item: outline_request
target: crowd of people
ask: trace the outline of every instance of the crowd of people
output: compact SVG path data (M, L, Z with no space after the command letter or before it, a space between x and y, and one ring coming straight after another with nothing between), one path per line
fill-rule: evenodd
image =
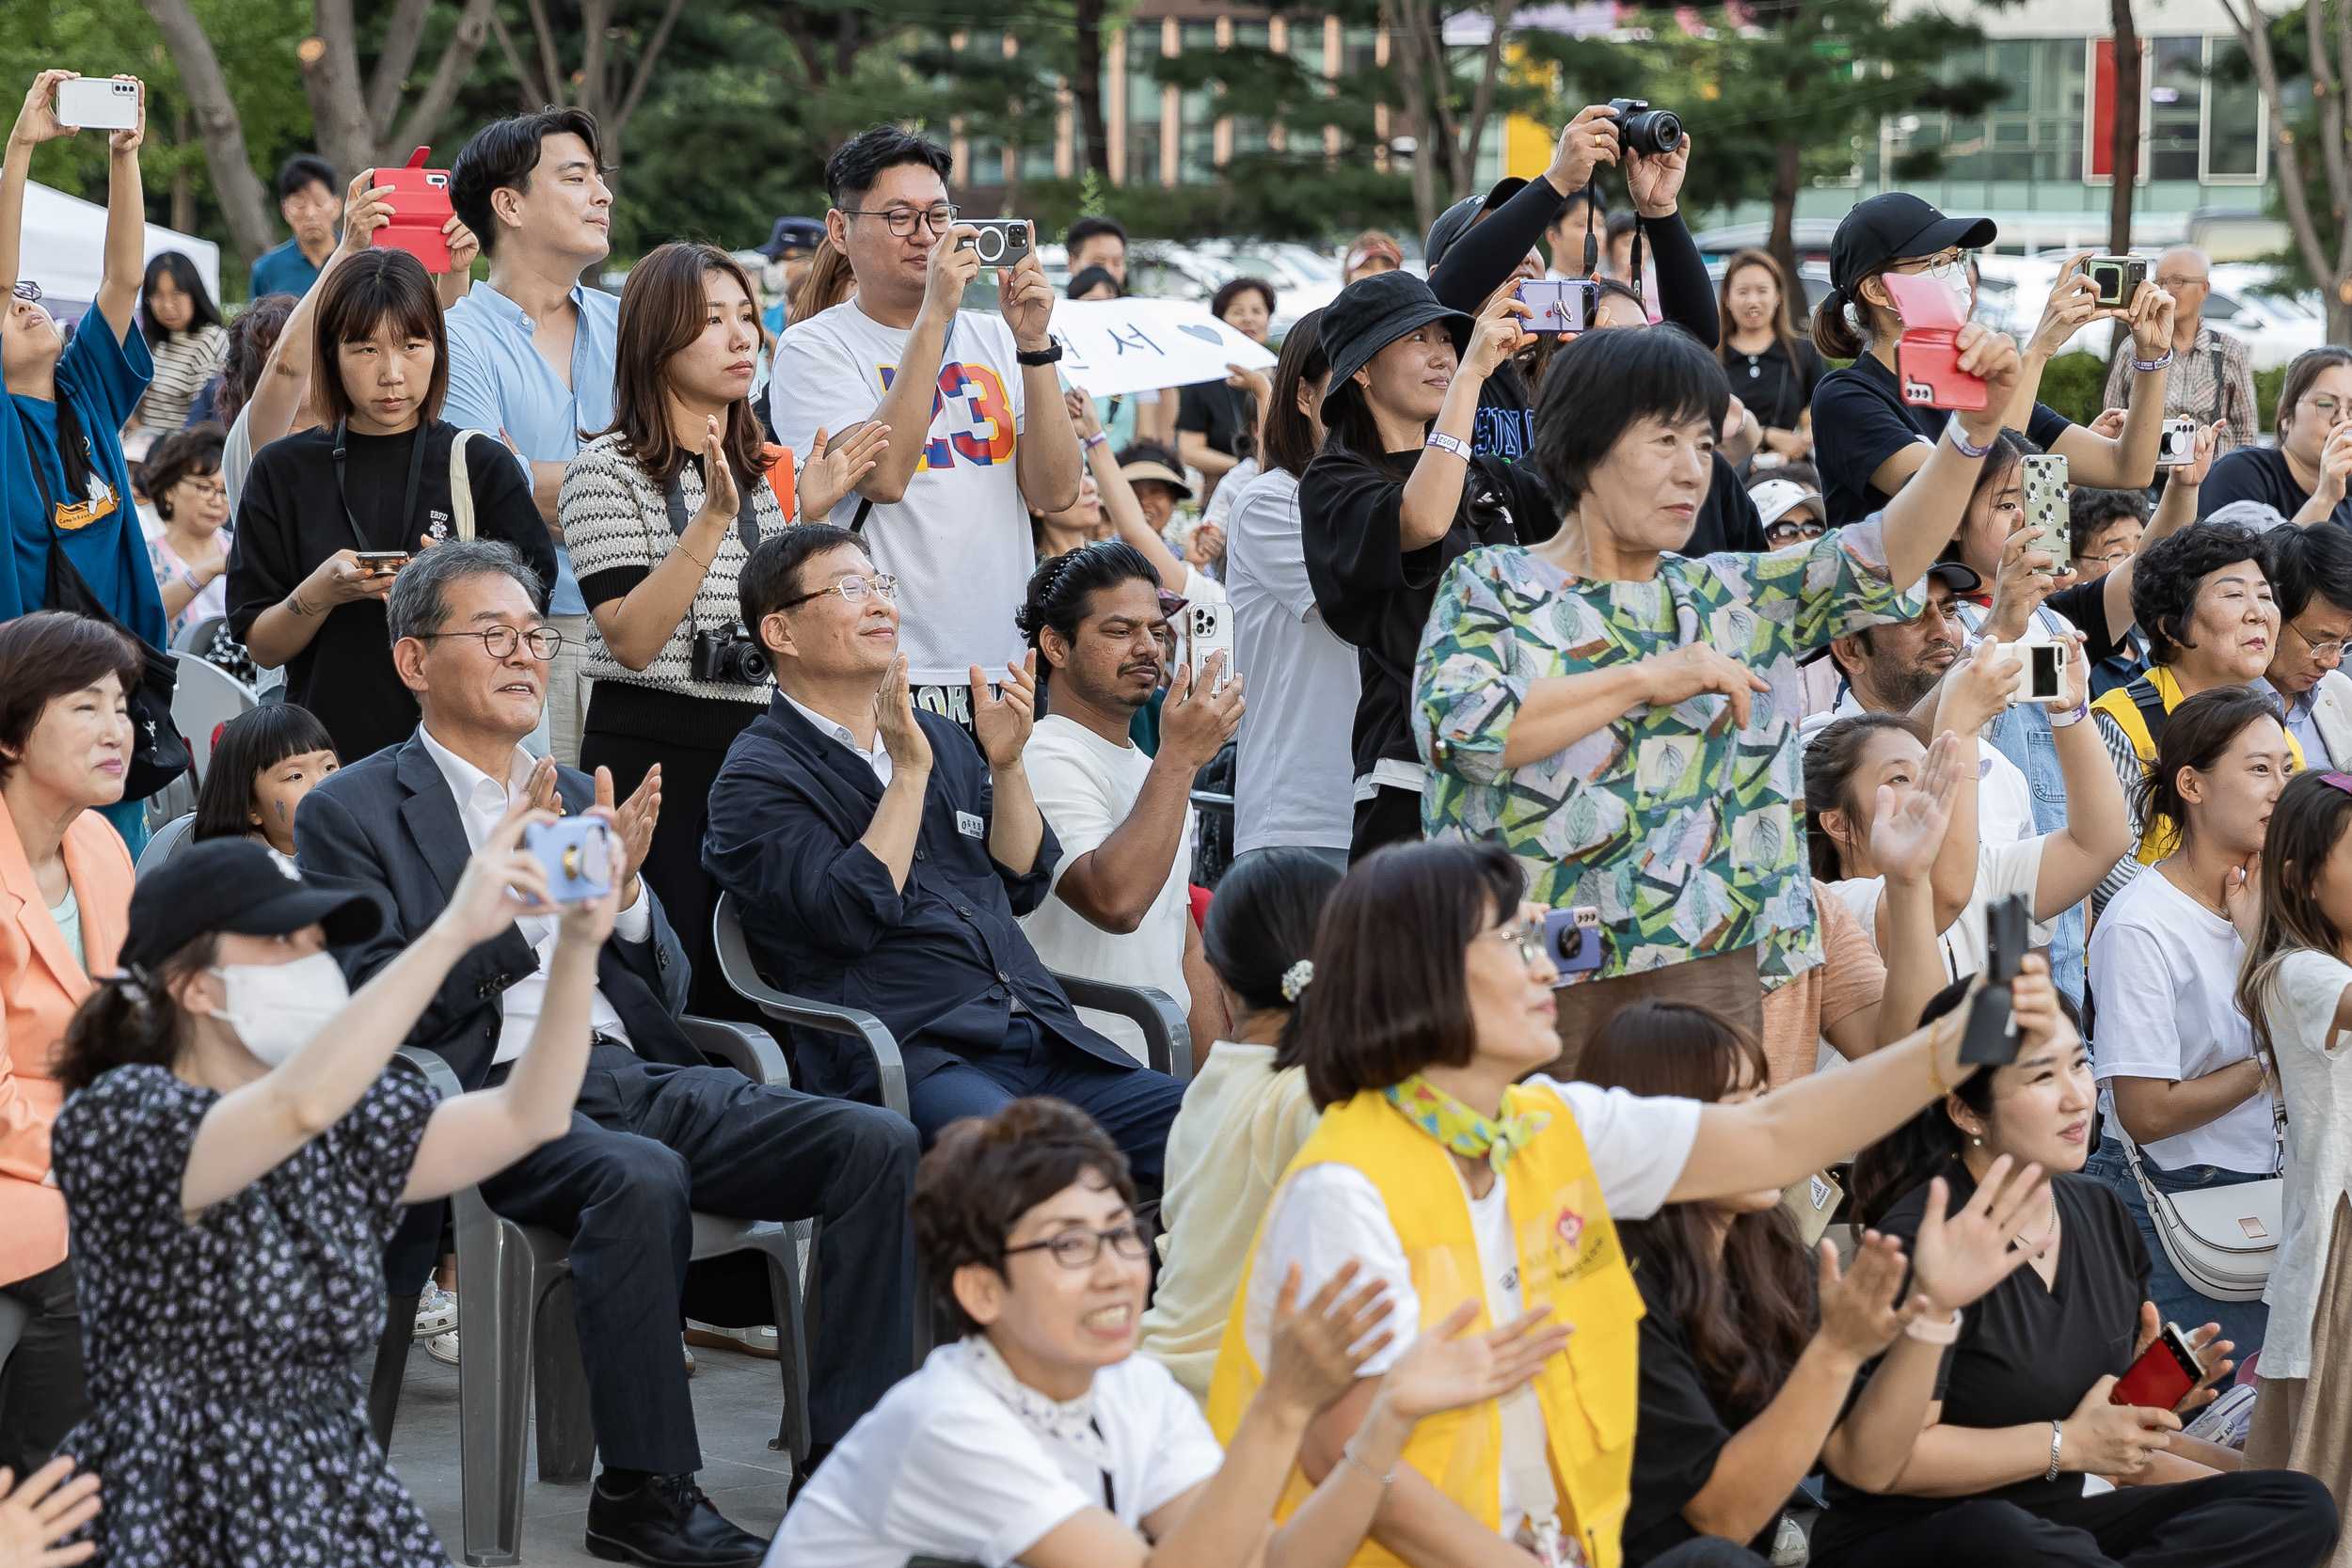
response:
M103 283L69 333L19 246L30 150L59 135L53 71L33 82L0 160L0 346L12 415L0 432L0 1297L22 1324L0 1367L0 1564L440 1563L443 1548L386 1456L411 1343L460 1359L447 1196L564 1237L596 1452L585 1539L596 1557L670 1568L1313 1564L2343 1568L2352 1448L2334 1329L2352 1323L2352 1086L2333 1047L2352 1020L2352 350L2302 356L2265 447L2241 345L2198 319L2208 261L2178 246L2118 306L2072 260L2022 343L1969 321L1952 347L1980 407L1923 406L1905 389L1903 297L1940 288L1964 321L1994 224L1884 193L1841 221L1819 308L1760 250L1709 274L1677 206L1693 143L1644 151L1603 104L1565 125L1549 166L1441 212L1412 271L1389 235L1359 236L1338 297L1287 325L1272 370L1103 399L1069 383L1037 246L986 280L938 143L883 123L832 154L824 218L779 221L757 272L709 245L663 244L600 292L613 201L595 118L557 107L484 127L451 164L446 273L382 239L399 193L306 154L278 181L291 230L228 321L185 259L144 260L137 128L112 133ZM691 1345L776 1354L783 1303L691 1264L696 1215L816 1224L806 1435L772 1541L725 1517L701 1489ZM250 667L262 691L213 737L185 834L148 847L147 803L170 778L168 648ZM2085 427L2038 401L2050 355L2094 320L2118 334L2107 411ZM732 922L766 985L865 1021L845 1034L769 1022L724 973ZM1070 230L1068 299L1123 296L1128 235L1099 216ZM771 1027L791 1086L709 1062L689 1024L712 1017ZM1583 328L1539 332L1520 282L1591 279ZM1238 278L1209 308L1270 347L1277 286ZM1098 1006L1116 987L1165 999L1158 1030ZM405 1048L448 1069L449 1099L392 1059Z

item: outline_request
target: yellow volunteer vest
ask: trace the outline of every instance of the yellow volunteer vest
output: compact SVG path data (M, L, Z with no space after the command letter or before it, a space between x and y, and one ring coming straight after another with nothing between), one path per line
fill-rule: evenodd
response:
M2091 704L2094 711L2105 713L2126 734L2144 769L2153 765L2156 744L2128 685L2111 689ZM2178 848L2178 834L2167 824L2151 822L2143 832L2135 858L2142 864L2153 864ZM2185 700L2177 682L2165 666L2150 666L2145 676L2162 700L2164 711L2169 714ZM2298 743L2290 729L2287 735L2295 768L2299 772L2306 764Z
M1504 1181L1519 1255L1522 1300L1530 1307L1549 1299L1556 1320L1576 1326L1565 1350L1547 1362L1534 1386L1544 1418L1564 1536L1580 1539L1594 1568L1618 1568L1638 1405L1638 1323L1645 1311L1574 1117L1553 1091L1522 1085L1510 1090L1505 1114L1549 1110L1552 1120L1541 1135L1512 1157ZM1468 1297L1483 1303L1471 1333L1493 1326L1468 1204L1447 1151L1374 1091L1330 1107L1284 1176L1327 1161L1354 1166L1377 1186L1408 1261L1425 1329ZM1501 1418L1492 1401L1420 1421L1403 1458L1491 1529L1500 1526ZM1249 1273L1246 1266L1223 1336L1207 1402L1207 1415L1220 1440L1229 1443L1263 1376L1244 1339ZM1352 1568L1402 1568L1402 1560L1368 1538L1351 1560ZM1276 1516L1283 1520L1302 1503L1312 1488L1295 1466Z

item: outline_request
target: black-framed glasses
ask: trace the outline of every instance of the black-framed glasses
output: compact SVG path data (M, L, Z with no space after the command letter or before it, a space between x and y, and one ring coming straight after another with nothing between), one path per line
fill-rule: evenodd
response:
M919 221L926 224L933 234L944 234L957 220L961 209L956 205L942 203L924 209L895 207L879 210L839 209L845 217L870 215L884 219L891 236L901 238L912 237Z
M1795 542L1819 540L1826 532L1826 525L1820 521L1808 518L1801 520L1777 520L1766 527L1765 535L1768 545L1776 548Z
M30 279L18 279L13 286L13 298L28 302L37 302L44 297L42 289L39 283Z
M1118 1256L1131 1261L1146 1259L1149 1250L1149 1221L1140 1215L1120 1225L1100 1230L1078 1227L1059 1232L1048 1240L1004 1249L1006 1257L1035 1251L1049 1251L1055 1262L1067 1269L1082 1270L1093 1267L1106 1243Z
M418 634L420 640L428 641L449 638L480 638L490 658L502 659L512 657L519 643L527 642L533 657L543 661L550 660L563 645L563 634L557 628L542 626L526 634L510 626L499 625L485 629Z
M862 604L873 594L879 593L885 601L895 602L898 579L892 574L877 574L870 579L861 575L850 575L828 586L798 596L780 605L779 609L792 608L830 594L838 594L846 603Z

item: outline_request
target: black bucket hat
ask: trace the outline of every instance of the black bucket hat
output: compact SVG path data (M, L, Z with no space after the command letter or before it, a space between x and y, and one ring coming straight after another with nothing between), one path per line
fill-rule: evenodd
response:
M330 946L344 946L366 940L382 927L382 911L367 892L328 890L306 881L293 863L256 840L215 839L188 847L137 880L129 907L128 932L119 955L135 977L208 931L270 936L290 934L314 924L322 926Z
M1955 245L1977 249L1995 243L1998 226L1990 218L1950 218L1916 196L1900 191L1884 193L1857 204L1840 223L1832 241L1830 265L1833 289L1826 301L1842 308L1864 277L1885 262L1903 257L1931 256Z
M1432 322L1445 323L1458 351L1466 347L1474 321L1470 314L1442 306L1422 278L1401 270L1364 277L1346 286L1321 312L1321 341L1330 365L1330 387L1343 386L1380 350L1417 328Z

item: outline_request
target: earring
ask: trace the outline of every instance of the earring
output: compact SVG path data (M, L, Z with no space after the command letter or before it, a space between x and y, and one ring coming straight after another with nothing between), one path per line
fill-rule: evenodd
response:
M1983 1141L1981 1137L1971 1135L1970 1142L1972 1147L1981 1148Z

